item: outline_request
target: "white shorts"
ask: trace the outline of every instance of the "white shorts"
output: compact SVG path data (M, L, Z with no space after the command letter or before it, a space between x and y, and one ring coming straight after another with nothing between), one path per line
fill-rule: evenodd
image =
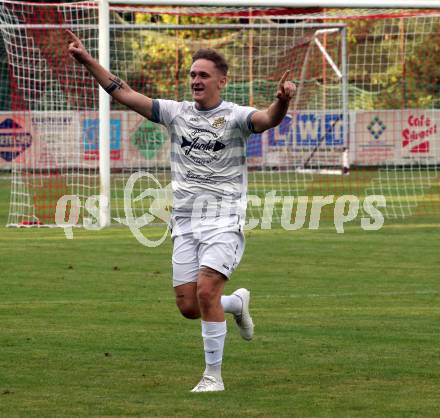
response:
M199 269L203 266L209 267L221 273L228 279L239 264L244 251L244 239L243 228L237 215L226 218L216 218L206 219L196 224L192 223L191 218L175 217L171 218L171 235L173 242L173 253L172 257L173 271L173 287L188 283L197 281Z

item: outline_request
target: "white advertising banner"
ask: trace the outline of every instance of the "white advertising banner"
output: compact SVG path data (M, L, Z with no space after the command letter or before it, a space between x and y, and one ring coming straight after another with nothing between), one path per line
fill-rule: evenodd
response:
M39 169L56 170L70 166L78 166L81 158L80 152L81 144L79 140L80 136L79 116L78 112L38 112L0 112L0 168L11 168L13 163L24 169Z
M81 146L79 139L81 130L79 123L79 116L78 112L67 111L65 112L31 112L31 123L33 131L34 141L33 149L35 153L37 168L48 168L56 170L62 168L79 165L81 158L80 152Z
M409 110L359 111L355 113L355 121L352 125L350 146L354 148L352 165L428 165L440 163L440 110Z

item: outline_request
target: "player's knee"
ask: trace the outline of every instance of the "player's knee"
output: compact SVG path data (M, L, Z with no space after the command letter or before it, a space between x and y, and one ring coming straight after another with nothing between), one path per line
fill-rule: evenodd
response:
M200 318L200 312L197 310L191 307L192 308L180 309L181 315L188 319L196 319Z
M206 287L201 287L203 288L198 289L197 296L199 305L202 309L205 308L209 308L213 306L216 302L216 294L214 290L210 288Z
M192 301L190 301L182 297L176 297L176 304L180 312L185 318L192 319L198 319L200 316L200 312L198 306Z
M203 267L200 272L200 277L207 280L200 280L197 289L197 297L199 306L201 310L209 309L221 302L220 299L221 294L219 285L220 281L223 282L224 276L220 273L213 269L207 267Z

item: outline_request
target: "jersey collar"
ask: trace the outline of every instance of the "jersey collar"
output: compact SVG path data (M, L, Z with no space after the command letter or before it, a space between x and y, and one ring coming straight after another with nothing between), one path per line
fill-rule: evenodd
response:
M197 111L201 112L205 112L210 111L215 109L221 105L223 101L223 99L220 99L219 103L211 107L207 108L199 109L196 102L194 102L194 106Z

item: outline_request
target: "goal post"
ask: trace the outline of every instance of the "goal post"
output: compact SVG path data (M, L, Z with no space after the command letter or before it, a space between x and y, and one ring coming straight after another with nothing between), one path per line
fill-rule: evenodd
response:
M100 184L99 215L99 223L101 227L109 226L111 222L111 194L110 171L110 134L111 130L110 101L110 97L101 86L99 89L99 162ZM99 45L99 62L105 69L110 70L110 31L109 26L110 22L109 15L109 5L108 0L99 0L99 13L98 17L99 27L98 31Z
M437 124L440 120L440 99L435 82L436 57L429 52L440 46L440 9L436 1L403 2L354 2L299 1L293 2L225 1L207 1L201 6L192 1L104 1L55 4L40 4L6 0L0 6L0 30L3 41L6 72L1 75L8 85L10 98L0 110L0 168L13 170L9 226L55 226L56 205L61 196L77 196L80 202L77 223L81 225L88 216L86 203L90 197L100 196L96 205L100 227L124 221L124 188L133 172L148 171L165 187L170 183L169 139L166 130L113 102L84 69L68 57L64 32L67 27L77 33L93 56L136 90L154 98L190 100L187 77L191 54L201 47L214 47L225 55L230 65L229 81L223 93L226 100L263 109L273 100L278 80L288 68L298 90L286 117L277 128L250 137L247 144L249 194L263 202L266 196L274 191L281 196L356 195L361 199L368 194L383 194L387 199L386 217L404 217L416 214L438 214L440 150ZM134 215L140 217L149 211L154 197L134 199L158 184L146 177L136 182L133 192ZM248 215L257 217L263 209L254 202L249 205ZM280 215L281 206L276 203L274 220Z

